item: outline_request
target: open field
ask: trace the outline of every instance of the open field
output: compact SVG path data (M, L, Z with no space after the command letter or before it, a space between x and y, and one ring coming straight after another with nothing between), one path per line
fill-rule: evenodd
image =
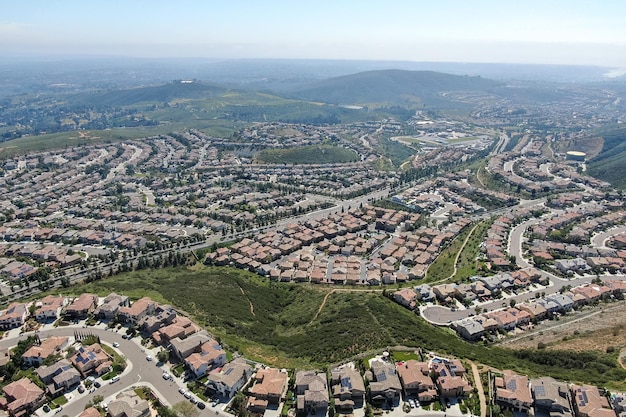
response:
M356 291L337 291L329 296L324 307L319 309L331 287L270 283L253 274L230 268L196 267L137 271L70 288L75 293L91 291L103 296L113 291L129 295L135 299L146 295L163 302L168 302L187 313L199 324L215 334L231 349L237 350L249 358L284 367L321 366L346 359L369 350L398 345L416 347L469 359L501 369L511 368L528 375L549 375L560 379L619 387L626 377L626 370L617 366L617 353L578 352L552 352L546 356L546 350L513 350L467 343L458 338L451 330L432 326L413 313L376 292L363 289Z
M281 164L285 163L290 164L320 164L337 163L354 162L359 160L359 156L353 151L342 147L327 145L318 145L314 146L303 146L294 148L282 149L266 149L260 152L256 157L259 162Z

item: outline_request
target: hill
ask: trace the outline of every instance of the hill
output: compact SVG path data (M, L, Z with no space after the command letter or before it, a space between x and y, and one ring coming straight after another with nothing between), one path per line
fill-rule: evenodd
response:
M602 151L596 156L588 161L588 173L595 177L611 183L615 188L626 189L626 176L623 175L626 170L626 127L620 126L616 127L604 130L599 134L603 139L603 144Z
M359 160L359 155L354 151L342 147L327 145L317 145L315 146L302 146L294 148L280 149L266 149L261 151L255 158L260 162L282 164L286 163L301 164L322 164L337 163L354 162Z
M69 98L68 102L73 104L92 105L110 107L114 107L127 106L145 102L152 102L163 103L178 99L190 99L213 98L225 93L228 89L220 86L205 84L198 81L185 81L177 80L167 84L156 86L151 86L92 93L83 93Z
M276 283L268 282L251 273L232 268L204 267L200 269L173 268L138 271L122 274L71 289L77 293L92 292L105 296L111 292L123 293L133 298L149 296L158 301L168 303L188 313L198 323L220 337L222 342L250 358L281 367L295 367L324 366L370 350L399 345L420 347L426 351L435 351L473 360L503 369L513 369L528 375L549 375L559 379L598 384L605 386L618 385L626 378L626 371L616 366L617 353L520 350L518 351L467 343L448 330L430 325L421 318L373 289L332 291L327 287Z
M333 78L313 83L306 87L290 93L291 97L303 100L347 105L352 104L389 103L393 104L418 106L441 103L442 99L442 93L454 91L489 91L502 84L498 82L476 76L459 76L430 71L382 70L371 71Z

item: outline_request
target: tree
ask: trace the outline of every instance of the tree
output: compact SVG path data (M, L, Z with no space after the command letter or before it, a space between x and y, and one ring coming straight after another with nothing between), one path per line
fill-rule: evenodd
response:
M94 395L94 396L92 400L93 404L97 404L101 403L104 399L105 398L101 395Z
M172 406L172 410L177 417L199 417L199 410L191 403L187 401L182 401L177 403Z
M510 307L513 308L514 308L516 304L516 300L515 299L511 299L509 305L510 303Z
M160 362L167 362L167 361L169 358L169 352L166 350L162 350L158 352L157 356L157 360Z

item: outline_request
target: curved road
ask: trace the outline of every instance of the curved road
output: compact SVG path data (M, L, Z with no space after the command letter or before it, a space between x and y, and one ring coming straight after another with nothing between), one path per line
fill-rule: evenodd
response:
M158 397L167 405L172 405L181 401L188 401L178 392L178 388L184 385L178 385L176 381L167 381L162 378L163 370L156 366L156 361L146 361L146 353L142 352L142 347L135 341L122 339L122 333L93 327L87 328L70 326L41 331L37 333L42 340L51 336L68 336L73 337L75 332L90 333L99 337L103 343L111 345L115 342L119 343L118 351L127 359L128 364L118 382L111 384L107 381L103 382L101 387L91 394L87 391L80 395L76 389L71 392L73 398L63 408L62 414L78 416L84 409L86 404L96 395L103 395L105 403L110 401L110 397L133 386L146 385L150 386ZM8 348L16 345L18 341L36 333L30 332L13 338L0 340L0 349ZM201 416L214 417L221 413L214 410L207 403L207 409L199 410ZM53 411L46 415L53 415Z

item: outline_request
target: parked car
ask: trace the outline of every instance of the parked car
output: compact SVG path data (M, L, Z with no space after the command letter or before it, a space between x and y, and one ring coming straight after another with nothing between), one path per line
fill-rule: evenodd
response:
M119 346L119 343L118 342L115 342L111 345L116 348L120 347Z
M147 362L148 361L152 361L154 359L149 355L147 356L146 357Z
M110 384L112 384L119 381L120 379L120 377L119 376L115 376L110 380Z
M93 382L93 384L95 388L99 388L101 387L101 383L97 381Z
M206 407L206 405L202 402L198 402L197 405L198 408L201 409L205 409Z

